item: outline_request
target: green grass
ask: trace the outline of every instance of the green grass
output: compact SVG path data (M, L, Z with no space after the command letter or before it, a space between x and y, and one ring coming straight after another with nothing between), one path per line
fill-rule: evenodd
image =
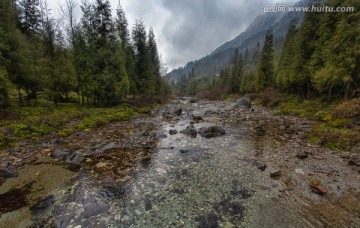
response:
M1 117L0 126L0 149L15 146L17 145L18 141L25 139L37 141L52 133L56 133L61 137L66 137L79 130L90 129L90 130L101 126L104 126L112 122L129 120L131 116L135 114L134 108L126 106L106 107L94 107L88 106L82 107L76 104L59 104L58 108L55 108L51 103L43 102L36 106L13 107L8 109L6 113L0 113Z

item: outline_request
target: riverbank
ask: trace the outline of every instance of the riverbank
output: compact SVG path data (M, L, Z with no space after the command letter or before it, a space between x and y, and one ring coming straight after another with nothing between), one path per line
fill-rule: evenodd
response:
M270 226L274 227L293 226L301 227L318 226L359 226L360 203L358 154L351 152L336 152L310 141L307 136L315 122L293 116L280 116L275 111L255 105L252 110L243 109L230 111L231 103L222 101L205 101L185 98L176 100L148 113L135 115L128 121L113 122L90 130L78 130L66 137L57 136L26 147L19 151L15 148L2 152L1 161L13 175L1 183L0 190L1 204L0 226L16 227L44 225L61 227L76 226L86 227L92 225L111 227L259 227ZM309 183L316 183L326 189L326 194L315 193ZM205 134L202 128L217 125L219 134ZM192 123L193 129L189 135L185 131Z

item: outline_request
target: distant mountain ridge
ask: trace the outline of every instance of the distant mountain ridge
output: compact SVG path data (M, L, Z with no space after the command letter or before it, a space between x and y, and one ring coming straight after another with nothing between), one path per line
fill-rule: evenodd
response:
M167 79L171 82L178 81L180 77L186 77L191 73L197 75L215 75L219 73L223 66L228 65L235 49L238 48L240 52L244 52L247 48L251 48L255 46L259 43L263 43L266 31L271 26L275 37L280 37L285 36L292 20L296 20L299 25L303 21L304 12L285 12L283 13L266 13L258 15L245 31L240 34L232 40L225 43L218 47L210 54L198 60L189 62L183 67L173 70L167 74ZM307 6L311 0L303 0L296 3L294 6Z

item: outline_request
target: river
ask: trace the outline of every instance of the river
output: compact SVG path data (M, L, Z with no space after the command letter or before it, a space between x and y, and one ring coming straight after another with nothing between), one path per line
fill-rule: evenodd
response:
M319 227L331 225L340 226L360 226L358 198L359 177L356 170L344 166L339 160L339 156L307 141L305 135L311 126L310 122L293 117L283 117L274 115L272 111L259 107L249 110L245 109L233 111L228 110L231 104L226 102L190 101L190 98L182 98L153 111L152 115L143 115L126 122L122 122L88 133L81 133L70 137L58 144L54 143L43 148L19 170L19 176L7 180L0 188L1 208L0 227L62 227L66 228L95 227L281 227ZM217 125L223 128L226 134L210 138L205 138L198 134L194 137L181 133L192 122L196 129ZM312 193L307 182L312 178L322 180L330 192L325 196ZM63 151L68 161L52 158L56 149ZM304 160L296 157L296 154L306 152L312 155ZM342 216L325 211L330 206ZM343 206L348 200L356 204L347 208ZM282 173L274 178L269 176L278 170ZM180 115L174 114L173 110L182 110Z

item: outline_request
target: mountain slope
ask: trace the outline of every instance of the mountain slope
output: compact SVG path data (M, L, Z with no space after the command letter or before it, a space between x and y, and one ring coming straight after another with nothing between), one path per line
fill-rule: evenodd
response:
M192 72L196 75L214 75L218 74L223 66L228 64L235 49L238 48L242 52L255 46L259 43L263 43L266 31L271 26L274 33L274 37L281 37L285 36L288 28L292 20L296 19L299 25L303 19L304 13L300 12L288 12L286 13L266 13L258 15L246 30L232 40L225 43L216 49L210 54L198 60L187 63L186 66L176 69L168 73L167 77L170 82L178 81L182 77L187 77ZM309 4L309 0L303 0L295 4L295 6L306 6Z

